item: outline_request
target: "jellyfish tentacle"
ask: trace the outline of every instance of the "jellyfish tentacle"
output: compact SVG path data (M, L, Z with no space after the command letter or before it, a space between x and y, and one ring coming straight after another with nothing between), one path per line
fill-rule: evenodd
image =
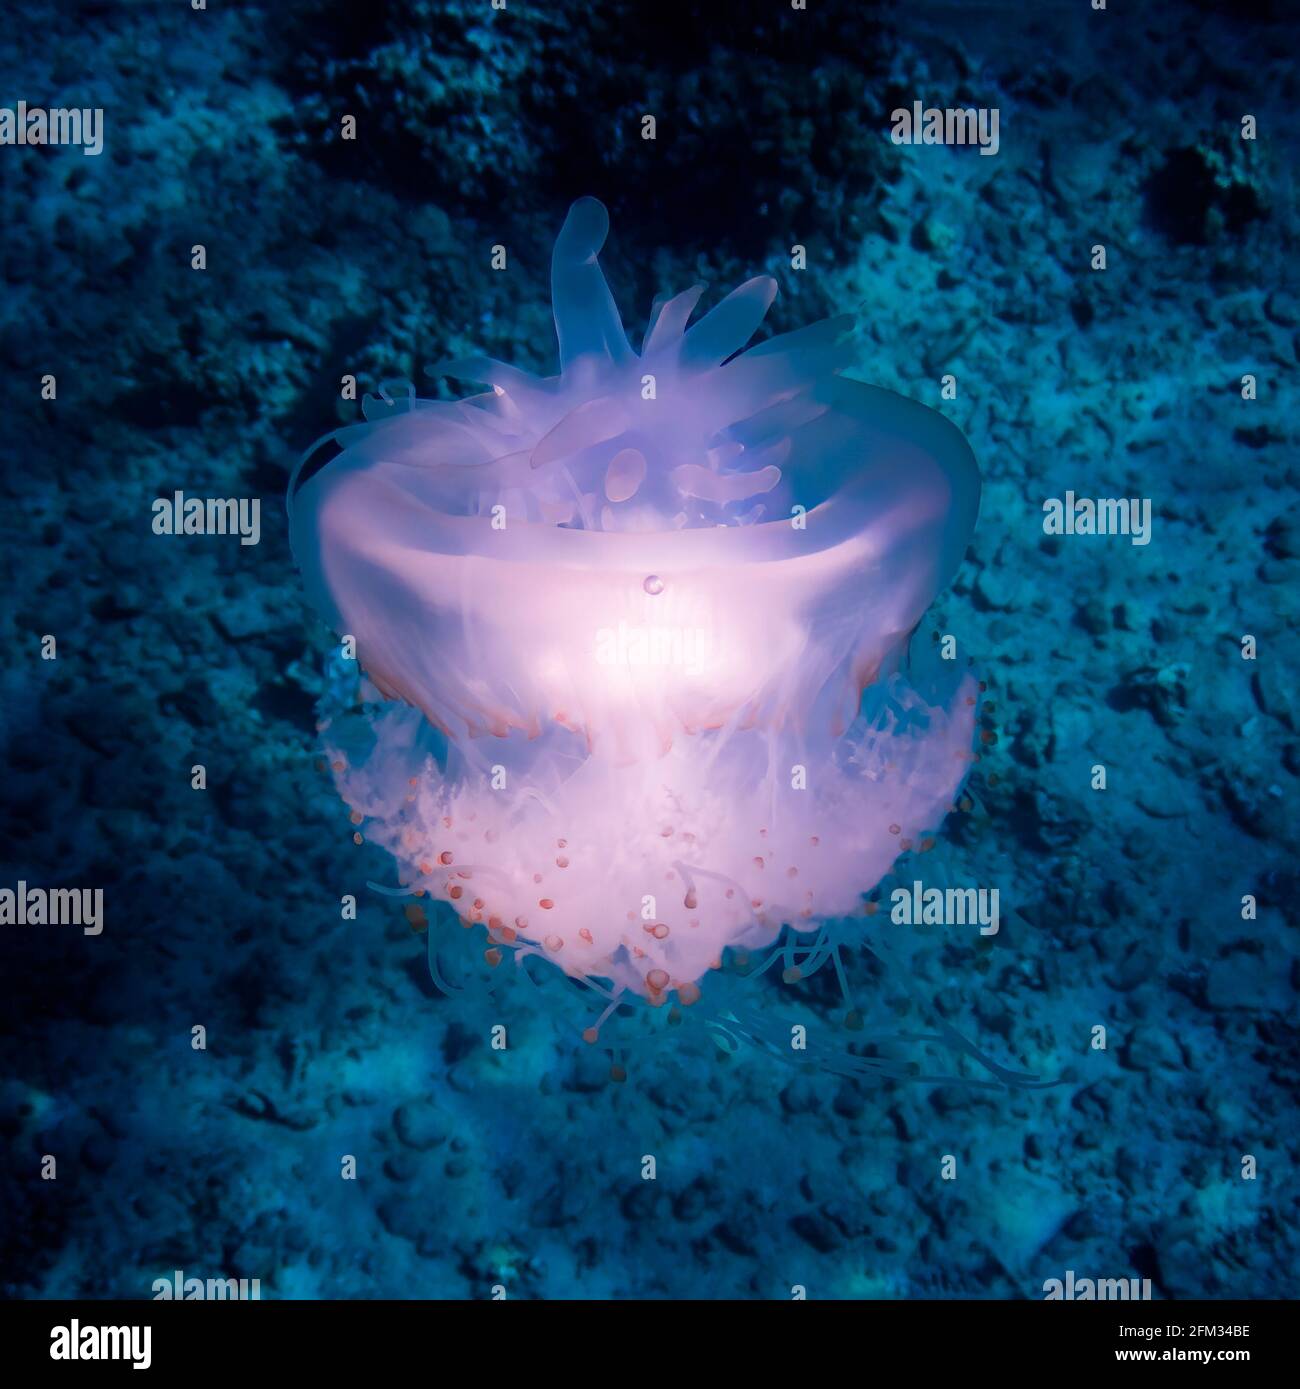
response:
M698 283L668 299L658 307L646 332L641 354L643 359L659 353L672 346L681 339L686 330L686 326L706 287L703 283Z
M753 278L734 289L684 335L681 350L681 363L697 368L715 366L745 346L766 315L777 293L777 282L771 275L762 275Z
M632 357L617 307L597 260L609 232L608 212L598 200L586 196L573 203L554 247L551 270L553 311L556 325L562 372L567 373L578 359L593 354L621 366Z

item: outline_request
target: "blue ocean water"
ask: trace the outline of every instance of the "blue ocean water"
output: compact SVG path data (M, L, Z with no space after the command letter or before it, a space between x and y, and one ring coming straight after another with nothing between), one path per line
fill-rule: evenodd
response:
M7 1296L151 1297L159 1277L256 1278L263 1297L782 1298L1042 1297L1050 1279L1140 1279L1163 1298L1296 1296L1297 729L1296 274L1295 10L1286 3L688 6L428 0L227 5L16 0L0 38L0 111L85 111L79 146L0 140L0 355L4 364L0 889L102 891L102 927L0 922L0 1287ZM728 960L706 987L708 1011L627 1009L592 1047L580 1037L601 1007L553 970L492 976L479 933L404 912L387 856L360 838L323 765L316 729L337 643L309 609L288 546L283 500L291 466L315 437L358 416L357 395L397 376L454 395L426 365L480 350L540 372L556 362L547 279L552 242L572 198L605 201L615 229L601 260L629 323L662 291L707 281L706 301L759 271L779 281L768 332L844 311L858 315L856 375L938 408L965 431L985 477L980 523L962 568L917 629L919 644L953 635L986 684L979 765L922 869L926 880L999 890L998 933L898 927L887 908L841 932L842 958L798 979L800 955ZM176 496L258 500L257 537L157 534L155 503ZM912 104L998 112L996 149L891 140ZM1136 534L1089 535L1050 521L1082 499L1132 499ZM783 1045L792 1017L818 1040L806 1053Z

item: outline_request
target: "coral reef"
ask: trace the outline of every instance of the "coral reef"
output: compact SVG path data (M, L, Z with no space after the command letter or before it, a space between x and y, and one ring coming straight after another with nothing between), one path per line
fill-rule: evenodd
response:
M1300 356L1290 124L1300 92L1282 5L976 6L773 5L757 30L712 4L674 35L655 28L650 4L371 4L135 5L12 0L0 41L6 96L105 108L105 151L0 147L0 363L6 380L0 603L0 885L103 886L103 935L0 927L1 1286L6 1294L141 1296L171 1271L261 1279L263 1296L583 1296L886 1296L1036 1297L1066 1270L1151 1279L1157 1297L1297 1294L1297 730L1296 370ZM884 1032L955 1033L1057 1086L1037 1091L792 1067L655 1009L613 1016L601 1037L630 1039L616 1060L575 1036L566 976L447 1000L429 978L482 960L459 929L415 923L366 882L392 882L391 858L354 832L316 747L329 634L302 597L281 507L299 444L358 419L356 396L474 352L550 371L547 256L567 204L588 192L612 209L611 290L640 315L666 287L771 273L781 290L763 333L849 312L863 325L847 372L940 410L968 437L985 475L980 524L965 561L916 632L921 646L955 636L984 679L980 761L934 849L897 877L1001 889L998 934L892 927L887 882L863 943L891 945L892 968L866 948L845 954L855 1033L831 964L789 983L801 960L729 960L710 978L712 1009L793 1019L868 1064ZM999 155L889 143L889 109L913 101L1001 108ZM263 500L261 542L152 534L151 503L176 491ZM1042 503L1066 493L1152 500L1152 543L1043 533ZM339 1155L357 1157L358 1181L339 1181ZM434 382L446 401L473 383Z

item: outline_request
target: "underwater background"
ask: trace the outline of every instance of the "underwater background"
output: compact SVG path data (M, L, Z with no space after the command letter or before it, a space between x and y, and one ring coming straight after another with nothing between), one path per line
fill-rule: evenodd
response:
M148 1297L160 1276L259 1278L263 1297L791 1297L1040 1297L1049 1278L1149 1278L1157 1298L1296 1296L1300 736L1295 713L1300 516L1297 506L1297 7L1276 3L847 3L653 4L646 0L391 0L191 5L185 0L10 0L0 32L0 103L104 108L104 150L0 146L0 462L0 886L102 887L105 929L0 925L0 1290L8 1297ZM872 950L846 951L845 980L731 957L707 984L754 1030L793 1016L840 1039L813 1059L717 1037L679 1010L628 1009L594 1048L580 1039L592 1009L559 976L483 981L482 939L367 888L394 881L388 857L361 840L320 759L315 728L334 639L308 609L288 546L283 501L290 468L316 437L358 416L339 383L410 378L424 395L456 393L425 366L479 350L538 372L555 369L548 257L568 203L590 193L609 206L613 229L601 263L634 334L657 293L703 279L715 296L762 270L781 285L764 334L844 311L858 315L856 376L939 408L965 431L985 476L981 518L967 559L916 634L954 633L987 687L980 761L924 872L1001 891L998 934L891 928L885 910L856 926ZM999 151L890 143L890 111L916 102L1000 110ZM1151 499L1151 541L1044 534L1043 502L1066 495ZM185 495L261 499L261 541L154 534L152 503ZM1001 1085L952 1038L1043 1086Z

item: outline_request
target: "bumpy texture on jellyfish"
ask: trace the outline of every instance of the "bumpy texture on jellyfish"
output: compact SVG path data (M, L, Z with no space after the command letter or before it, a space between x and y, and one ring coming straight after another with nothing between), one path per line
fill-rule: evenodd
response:
M631 349L597 260L609 227L604 206L589 198L573 205L554 248L551 279L561 372L544 380L487 358L443 364L446 374L490 384L491 391L457 402L368 396L364 423L338 430L307 453L290 489L291 541L312 602L338 633L352 636L375 702L363 720L339 720L323 733L341 794L399 863L399 879L485 927L495 946L544 955L563 969L660 1002L672 991L688 1003L726 947L762 947L786 925L802 931L855 911L899 855L941 822L970 767L975 687L968 677L931 703L897 673L911 632L960 561L978 514L979 474L963 435L934 410L842 376L849 317L824 320L741 353L777 293L771 276L754 277L688 327L703 286L655 302L639 355Z

